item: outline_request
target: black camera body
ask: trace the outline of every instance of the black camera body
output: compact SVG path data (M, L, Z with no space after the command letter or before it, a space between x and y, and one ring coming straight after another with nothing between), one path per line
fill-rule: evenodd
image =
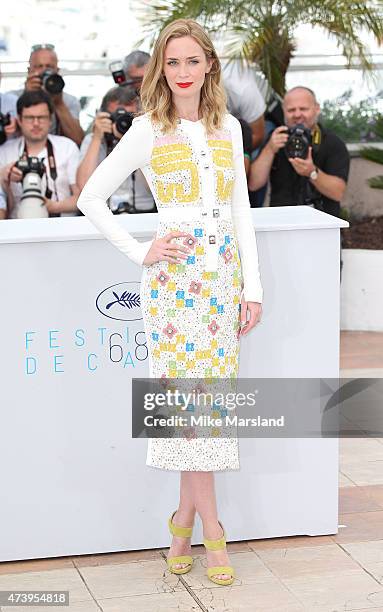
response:
M64 80L61 75L53 71L54 70L46 69L40 76L41 81L44 88L48 93L53 94L58 94L62 92L65 86Z
M30 173L36 174L40 177L44 176L45 170L44 160L37 158L39 157L29 156L25 159L23 158L18 160L15 165L23 174L23 177Z
M125 110L123 107L118 107L114 112L110 114L110 118L115 125L118 132L122 135L126 133L130 128L132 124L134 118L134 114Z
M11 121L11 117L9 113L4 114L0 112L0 145L4 144L7 139L7 135L4 129L6 127L5 126L9 125Z
M288 139L285 146L285 153L288 158L295 158L306 159L308 156L309 149L312 144L312 139L311 130L307 128L302 124L297 124L287 130L288 135Z

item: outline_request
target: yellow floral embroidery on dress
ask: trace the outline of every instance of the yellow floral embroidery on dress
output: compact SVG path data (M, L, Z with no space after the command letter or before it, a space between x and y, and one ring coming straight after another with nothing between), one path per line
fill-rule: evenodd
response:
M218 139L208 139L208 144L211 149L216 172L216 186L218 198L223 201L227 201L231 199L234 183L234 179L230 176L228 177L224 170L234 170L233 161L233 155L232 144L230 140Z
M154 173L160 176L168 174L175 173L173 180L161 181L157 180L157 196L160 202L167 204L174 199L179 203L195 202L199 197L199 182L198 169L196 165L192 160L192 149L188 144L176 143L154 147L152 155L151 164ZM185 188L185 181L180 180L180 171L185 171L189 173L190 183L190 189Z

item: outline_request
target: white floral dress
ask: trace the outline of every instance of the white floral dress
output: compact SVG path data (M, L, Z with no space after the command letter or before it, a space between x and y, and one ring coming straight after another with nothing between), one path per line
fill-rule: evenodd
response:
M153 124L147 114L137 118L119 144L97 169L88 182L79 199L78 206L111 242L135 261L141 264L152 242L140 243L124 230L106 207L105 201L125 177L139 166L144 174L154 196L159 214L157 238L176 230L187 233L187 237L174 240L189 247L188 259L181 263L158 262L144 267L141 285L141 304L149 352L150 377L172 379L236 379L238 372L239 349L238 330L241 293L247 301L262 302L262 289L260 281L256 240L250 212L243 158L242 136L239 122L228 113L221 130L207 136L202 121L193 122L181 119L174 133L164 135L159 126ZM148 443L147 464L162 469L212 471L239 468L238 438L213 427L208 437L193 436L193 432L186 438L151 438ZM212 417L225 417L225 409L210 406Z

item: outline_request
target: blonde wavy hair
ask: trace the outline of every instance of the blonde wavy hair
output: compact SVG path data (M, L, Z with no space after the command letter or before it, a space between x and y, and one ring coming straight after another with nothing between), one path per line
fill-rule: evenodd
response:
M143 111L149 113L153 121L161 124L164 134L176 130L177 120L176 110L172 101L172 93L163 74L164 59L166 45L171 39L190 36L201 46L207 58L212 60L211 70L205 75L205 80L201 89L199 111L207 133L212 133L217 129L221 129L226 111L226 95L221 82L221 64L210 38L205 31L196 21L189 19L179 19L170 23L161 31L155 44L152 56L147 66L141 88L141 100Z

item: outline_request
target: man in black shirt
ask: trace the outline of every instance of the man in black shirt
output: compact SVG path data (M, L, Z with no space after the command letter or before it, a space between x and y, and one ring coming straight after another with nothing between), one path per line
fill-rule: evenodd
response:
M346 146L334 133L324 128L318 121L320 107L312 90L304 87L295 87L286 94L283 101L284 116L286 125L278 127L273 131L256 160L252 163L249 178L249 189L254 191L265 185L269 178L271 186L270 206L278 206L311 204L327 213L338 217L340 213L340 202L344 194L348 177L350 161ZM288 139L287 129L300 124L312 131L312 143L306 159L288 158L284 147Z

